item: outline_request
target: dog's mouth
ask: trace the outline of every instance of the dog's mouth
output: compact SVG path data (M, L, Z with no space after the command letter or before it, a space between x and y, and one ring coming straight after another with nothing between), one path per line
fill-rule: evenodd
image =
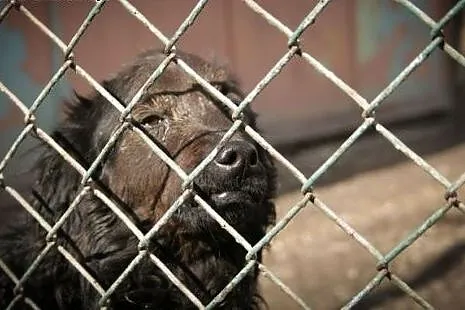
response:
M269 198L267 194L267 187L261 179L249 179L238 182L231 180L227 183L224 181L212 186L212 180L206 187L204 183L194 184L194 191L199 196L219 215L229 224L234 226L235 228L244 230L247 223L266 221L262 216L265 211L264 206L266 206ZM218 226L216 222L200 204L193 199L191 199L176 211L177 220L181 221L195 232L199 230L203 231L207 228L210 231Z
M221 207L231 205L245 205L257 203L259 201L258 197L253 197L255 196L251 194L243 191L227 191L219 193L213 194L210 197L211 202L217 207Z

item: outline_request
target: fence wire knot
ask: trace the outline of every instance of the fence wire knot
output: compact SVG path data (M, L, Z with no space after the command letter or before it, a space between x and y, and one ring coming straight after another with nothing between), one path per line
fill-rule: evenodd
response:
M465 181L465 174L453 184L376 119L375 111L416 69L422 65L433 51L439 49L465 67L465 57L448 43L443 30L446 24L464 8L465 0L459 0L437 23L409 0L395 0L429 26L431 37L422 51L370 102L309 53L301 47L302 34L315 23L332 0L319 0L294 31L252 0L242 0L245 5L286 37L287 48L281 57L239 105L220 92L176 54L176 44L195 22L206 6L208 0L199 0L172 36L168 37L152 23L128 0L117 0L127 12L140 22L161 42L166 57L130 101L122 103L92 77L78 62L74 53L74 49L96 16L105 9L105 3L110 1L97 0L68 45L32 13L20 0L9 0L0 10L0 25L13 8L30 21L52 41L64 53L63 63L29 108L0 80L0 91L24 114L24 127L0 163L0 188L13 197L44 230L46 244L32 264L20 278L0 259L0 273L4 273L14 286L13 292L16 297L10 303L8 309L13 308L19 299L26 301L34 309L40 309L29 298L23 286L34 275L34 271L52 247L75 268L84 281L88 281L99 295L99 306L103 309L110 307L110 300L118 286L143 259L150 260L198 309L209 309L226 304L226 296L253 270L258 270L303 309L310 309L306 302L260 261L258 254L264 248L308 205L317 208L346 234L377 260L376 272L370 282L347 302L343 309L352 308L376 288L385 277L425 309L433 308L427 301L405 283L388 265L445 215L451 206L460 207L457 190ZM314 185L360 138L369 128L373 130L446 189L445 198L448 206L439 208L419 226L384 255L360 233L314 193ZM295 55L301 56L302 60L326 78L351 99L362 111L359 125L334 153L308 177L281 154L259 133L247 124L243 112L255 99L291 61ZM196 193L195 179L215 157L224 145L237 131L246 134L290 172L301 183L301 200L290 208L266 233L257 243L251 244ZM212 151L189 173L183 170L164 149L157 144L131 113L132 109L144 96L170 63L175 64L232 113L231 119L233 123ZM163 261L152 253L151 248L157 246L151 239L187 201L194 201L246 250L244 266L218 294L206 305L177 277ZM128 128L139 136L150 148L181 180L181 193L176 200L147 233L143 233L123 211L122 207L103 192L92 176L104 164L107 154L114 149L116 142ZM119 112L119 124L100 153L88 168L84 167L73 157L72 152L63 147L42 129L37 121L35 112L44 99L69 68L83 78ZM117 216L138 240L138 253L127 268L110 287L104 288L66 248L61 229L67 218L87 195L97 198ZM80 186L74 199L56 221L51 224L29 204L27 200L5 180L4 171L28 135L32 136L55 151L82 177Z
M458 199L458 195L456 191L447 191L444 196L445 200L447 201L448 205L456 207L458 207L460 203L460 200Z

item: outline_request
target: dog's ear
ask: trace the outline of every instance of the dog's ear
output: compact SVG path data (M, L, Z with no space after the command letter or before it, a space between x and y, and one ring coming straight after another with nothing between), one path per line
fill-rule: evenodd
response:
M60 215L69 205L75 197L81 180L80 175L57 151L52 149L48 146L44 146L45 150L36 166L36 181L33 188L33 194L36 206L43 216L51 216L55 218ZM59 140L55 137L60 134L56 132L54 139Z
M45 215L59 216L69 205L75 197L81 182L81 174L69 163L65 159L59 152L49 145L43 144L41 147L42 153L35 167L35 178L36 182L33 189L33 194L38 205L39 210L45 212ZM76 161L82 166L87 169L95 157L96 150L92 143L92 136L89 135L94 131L93 118L98 117L95 109L97 105L93 104L92 100L80 96L76 94L75 100L71 103L64 104L65 115L65 119L51 135L54 141Z

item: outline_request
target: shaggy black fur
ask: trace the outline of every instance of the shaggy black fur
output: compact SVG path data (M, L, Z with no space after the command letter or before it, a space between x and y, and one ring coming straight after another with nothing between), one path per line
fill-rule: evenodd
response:
M133 125L144 131L186 171L190 171L206 156L232 124L228 110L210 96L173 62L150 89L148 95L135 106L132 115L142 125ZM252 244L260 239L274 219L274 206L271 200L274 194L275 170L269 156L243 133L237 133L195 181L195 191L207 201ZM153 239L148 249L160 258L181 281L206 305L245 265L245 250L239 245L200 207L191 199L181 207ZM181 192L181 180L150 149L131 126L117 142L116 146L93 176L92 186L103 191L122 207L124 211L145 234L176 199ZM113 283L138 253L138 240L125 225L98 197L88 194L72 213L58 233L57 244L68 250L99 282L105 289ZM79 97L68 107L65 121L53 132L53 138L87 168L101 151L113 131L119 124L119 112L97 92L87 98ZM43 309L97 309L99 296L93 288L58 251L55 245L24 284L24 295L30 297ZM110 309L192 309L193 305L149 259L145 258L111 296ZM79 192L81 176L54 150L43 146L43 154L36 166L36 179L30 203L52 225L64 212ZM46 232L28 215L25 220L12 224L9 233L0 237L0 258L5 261L15 274L21 277L46 244ZM125 67L115 76L103 82L103 86L123 104L127 104L164 58L158 51L150 51L141 55L131 64ZM242 97L234 81L224 69L192 55L180 53L181 58L232 100L239 101ZM257 271L255 268L227 297L220 309L255 309L262 303L257 288ZM0 308L4 309L13 298L13 282L0 271ZM250 126L255 126L255 115L247 109L243 118ZM20 302L15 309L29 308Z

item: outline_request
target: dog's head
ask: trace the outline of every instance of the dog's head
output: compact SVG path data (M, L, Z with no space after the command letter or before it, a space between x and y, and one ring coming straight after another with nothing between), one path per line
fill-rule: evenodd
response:
M152 141L182 168L188 174L210 153L233 124L230 110L210 95L173 61L150 88L145 96L137 103L132 111L135 127L149 135ZM193 190L207 202L229 223L243 233L258 227L262 230L270 223L274 210L270 201L274 191L274 168L270 156L244 132L242 126L219 151L214 160L194 179ZM111 190L129 206L141 221L153 223L170 207L181 193L182 178L160 159L134 129L128 129L123 134L103 170L103 177ZM127 66L113 78L103 85L120 101L127 104L164 58L162 54L151 51L140 56L136 62ZM189 54L181 54L181 58L222 93L237 104L243 99L235 82L225 69ZM195 233L219 228L218 223L190 198L174 215L170 222L171 227L175 226L177 232ZM107 105L112 113L105 112L106 116L100 119L93 138L97 149L101 149L119 123L119 115L113 107ZM242 115L243 124L255 127L255 114L247 108Z
M187 174L193 171L217 145L233 124L230 110L208 93L192 78L179 67L175 58L131 111L131 125L124 129L104 161L92 175L96 188L104 191L119 204L144 232L151 228L175 202L183 191L181 177L153 151L149 144L161 150ZM261 238L274 219L274 206L272 202L275 184L275 170L270 157L244 130L245 126L255 127L255 115L248 107L241 115L243 124L219 150L215 157L194 179L190 185L194 193L213 207L216 212L253 244ZM188 197L152 240L157 252L183 282L206 302L222 290L243 266L245 253L193 197ZM69 236L71 252L88 266L105 287L113 283L137 254L138 239L118 217L98 198L91 195L81 201L65 222L62 230ZM75 103L68 106L67 117L54 133L53 138L87 167L93 162L122 123L120 112L98 92L88 98L78 97ZM81 176L54 151L50 150L44 154L39 165L39 178L36 185L40 199L47 205L44 215L52 208L55 221L70 205L79 189ZM152 306L162 302L166 296L172 294L172 284L150 263L137 265L138 271L133 271L115 293L118 307L124 309L146 303ZM149 77L166 57L155 50L143 54L113 77L103 82L103 87L126 107ZM179 57L232 101L238 104L243 98L234 80L225 69L189 54L179 53ZM255 294L256 273L252 273L241 289L236 290L236 297L228 297L249 306ZM68 296L69 292L65 286L58 286L55 290L57 295L70 304L77 301ZM84 298L91 309L99 298ZM93 291L92 287L84 283L83 290ZM149 139L141 137L141 131L147 135ZM171 301L181 299L176 295ZM83 292L85 297L92 294Z

